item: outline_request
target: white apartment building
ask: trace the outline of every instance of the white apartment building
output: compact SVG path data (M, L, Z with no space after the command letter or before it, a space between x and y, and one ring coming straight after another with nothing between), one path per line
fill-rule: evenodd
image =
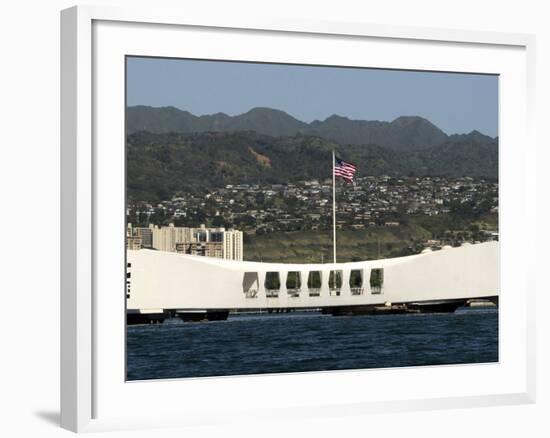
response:
M195 248L189 244L209 243L220 242L222 249L221 256L219 251L212 252L208 251L205 255L216 256L228 260L243 260L243 235L241 231L231 230L225 230L225 228L207 228L203 225L199 228L176 227L172 224L161 227L155 226L152 230L152 248L161 251L173 252L182 251L182 248Z
M243 261L243 235L242 231L232 230L223 232L223 258L227 260L232 260Z
M128 250L138 250L142 248L142 241L141 237L126 236L126 246Z
M173 225L171 225L174 231L174 245L178 243L193 243L197 240L194 240L193 232L193 228L181 227L173 227Z
M162 251L175 252L175 228L172 224L168 227L161 227L155 226L153 230L152 243L154 249Z
M133 236L137 237L141 237L142 241L142 247L145 248L153 248L153 228L155 228L151 225L148 227L134 227L133 230Z

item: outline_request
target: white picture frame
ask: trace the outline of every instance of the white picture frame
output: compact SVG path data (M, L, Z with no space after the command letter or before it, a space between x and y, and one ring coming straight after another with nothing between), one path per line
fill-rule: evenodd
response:
M248 17L229 21L223 17L190 15L183 11L146 10L142 11L80 5L61 12L61 426L75 432L198 424L254 417L272 419L282 415L303 417L444 408L529 403L535 400L534 281L531 259L535 233L519 236L517 223L535 228L534 210L520 207L535 204L535 147L532 130L534 103L534 36L528 35L377 25L362 23L317 22L294 18L284 19ZM501 75L500 92L500 219L501 223L500 362L496 364L235 377L139 382L124 382L124 293L116 297L108 292L124 284L120 258L124 251L124 214L119 210L124 177L124 123L120 123L124 108L123 55L153 55L165 56L260 60L349 65L424 70L487 72ZM194 395L190 402L167 395L182 389ZM369 49L370 62L353 57L355 48ZM303 389L289 402L285 394L297 387ZM240 402L252 397L259 402L251 406ZM352 390L360 385L370 388L358 394ZM289 50L303 43L303 52ZM192 38L192 48L181 43Z

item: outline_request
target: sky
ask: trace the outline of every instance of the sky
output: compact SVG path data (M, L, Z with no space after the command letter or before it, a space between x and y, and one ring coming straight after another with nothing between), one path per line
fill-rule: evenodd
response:
M200 116L222 112L232 116L244 113L255 107L268 107L281 110L302 121L323 120L334 114L352 119L390 121L402 115L424 117L448 134L461 134L477 130L492 137L498 136L498 76L491 75L336 67L193 60L177 59L128 57L127 62L127 105L173 106Z

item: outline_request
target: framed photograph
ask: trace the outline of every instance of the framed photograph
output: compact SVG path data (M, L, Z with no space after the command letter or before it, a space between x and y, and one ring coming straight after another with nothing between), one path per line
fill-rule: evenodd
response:
M534 226L534 192L533 93L533 36L521 35L275 19L228 21L220 17L76 6L61 13L62 193L61 424L69 430L84 431L200 424L248 418L305 417L388 411L528 403L534 401L534 285L531 258L534 235L523 231Z

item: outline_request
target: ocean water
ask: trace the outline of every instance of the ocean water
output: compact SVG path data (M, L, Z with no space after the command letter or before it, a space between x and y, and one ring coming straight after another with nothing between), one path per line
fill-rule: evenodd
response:
M452 364L498 362L498 310L494 308L482 309L462 308L451 314L366 315L362 316L336 317L311 312L280 314L250 314L230 315L227 321L194 323L184 323L178 320L171 320L158 325L129 326L127 330L127 380L135 380L293 372Z

